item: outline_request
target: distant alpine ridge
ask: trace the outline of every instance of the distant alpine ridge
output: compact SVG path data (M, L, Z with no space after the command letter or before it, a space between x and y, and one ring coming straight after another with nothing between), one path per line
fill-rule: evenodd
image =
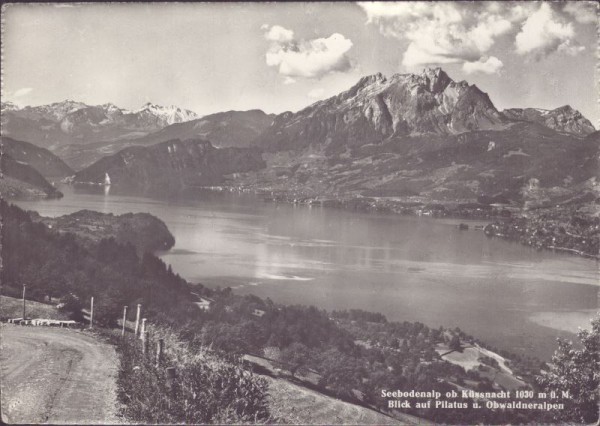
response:
M139 109L131 111L116 106L110 103L93 106L71 100L66 100L61 102L40 106L19 108L11 103L2 103L2 130L3 136L9 136L15 139L27 141L46 148L53 150L62 145L71 144L85 144L110 140L136 138L161 129L172 124L180 123L198 118L197 114L191 111L173 106L165 107L150 103L146 104Z
M254 148L216 148L208 141L200 139L188 139L184 140L174 139L147 147L133 146L122 150L116 154L104 157L89 167L75 174L74 183L104 184L108 175L112 185L145 191L150 190L157 192L175 192L190 188L223 184L228 175L258 170L265 167L260 151Z
M523 109L517 108L507 109L502 112L508 119L535 122L557 131L582 136L587 136L596 130L589 120L584 117L580 112L574 109L569 104L552 110L548 110L536 108L527 108Z
M396 74L388 78L380 73L362 78L348 90L298 111L271 115L259 110L222 112L202 117L175 107L166 108L148 104L136 111L127 111L110 104L91 106L72 101L20 109L9 103L2 104L3 134L48 148L76 171L74 181L101 184L108 173L113 184L146 188L180 189L191 186L231 184L259 190L292 192L294 197L407 197L424 201L467 201L485 197L532 204L598 199L600 191L600 132L578 111L567 105L551 110L532 108L498 110L486 93L465 81L454 81L440 68L427 68L418 74Z
M72 167L79 170L92 164L103 156L114 154L123 149L132 146L147 146L174 139L189 139L198 138L210 140L211 144L218 148L229 147L247 147L252 146L258 136L273 123L274 114L267 114L260 110L250 110L248 111L229 111L212 114L188 121L172 124L162 129L137 138L113 140L88 144L64 145L53 150Z

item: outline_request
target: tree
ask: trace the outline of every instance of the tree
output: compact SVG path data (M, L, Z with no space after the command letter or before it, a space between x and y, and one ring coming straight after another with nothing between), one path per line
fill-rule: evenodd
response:
M353 390L361 390L362 384L362 378L364 374L364 369L361 361L353 357L347 355L335 349L329 349L320 355L320 361L319 370L322 376L319 382L319 386L327 387L339 396L347 396L352 395Z
M117 299L107 292L100 297L96 297L94 309L94 323L104 327L115 327L117 324L117 320L120 316L122 312L122 304L118 303Z
M450 341L449 346L450 349L453 350L461 352L462 350L460 340L457 334L455 334Z
M79 298L78 298L72 294L68 294L62 299L63 301L60 310L69 314L70 318L76 321L82 321L83 317L81 310L82 310L83 306Z
M577 334L580 344L580 349L571 343L561 339L558 340L558 348L553 356L549 369L538 376L538 381L542 388L548 392L554 391L561 395L567 391L571 398L565 401L565 409L553 413L554 420L558 422L566 422L589 423L597 421L599 413L599 399L598 392L600 384L600 312L591 321L592 326L591 330L580 330Z
M311 355L309 349L303 344L298 342L294 342L281 351L281 357L282 361L290 364L290 372L294 378L296 373L305 374L307 373L306 364L310 361Z

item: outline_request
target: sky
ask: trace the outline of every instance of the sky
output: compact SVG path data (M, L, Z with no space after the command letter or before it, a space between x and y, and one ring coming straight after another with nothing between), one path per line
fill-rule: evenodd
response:
M372 74L419 73L427 66L441 66L455 81L465 80L488 93L497 108L532 107L551 109L567 104L579 110L600 128L597 11L595 2L388 2L342 3L190 3L158 4L130 3L62 5L18 4L4 6L2 36L2 99L21 106L45 104L69 99L96 105L110 102L126 109L137 109L147 102L184 107L201 115L230 110L261 109L269 113L297 110L349 88L363 76Z

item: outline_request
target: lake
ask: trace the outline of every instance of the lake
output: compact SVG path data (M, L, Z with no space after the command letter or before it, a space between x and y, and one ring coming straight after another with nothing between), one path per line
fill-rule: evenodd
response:
M118 194L102 188L77 188L67 186L60 188L66 196L61 200L22 201L14 203L47 216L57 216L87 209L108 213L148 212L163 220L176 238L175 247L159 256L187 280L209 286L231 286L237 294L255 294L281 303L315 305L329 310L356 308L384 313L391 321L420 321L432 327L457 327L496 347L549 359L556 346L556 336L572 338L577 326L586 327L598 306L598 263L592 260L533 249L501 240L487 238L482 231L457 229L458 220L409 217L381 214L363 214L328 208L267 203L255 196L224 193L199 192L188 198L154 199Z

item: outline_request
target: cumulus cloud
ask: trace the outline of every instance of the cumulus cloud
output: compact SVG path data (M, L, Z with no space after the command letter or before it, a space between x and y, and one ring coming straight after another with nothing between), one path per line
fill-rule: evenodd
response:
M563 11L568 14L575 18L576 21L582 24L589 24L598 22L598 3L596 2L579 1L577 2L569 1L564 4Z
M557 51L563 51L571 53L577 53L577 46L574 40L575 33L572 22L562 22L557 13L556 14L548 3L542 3L537 11L533 13L527 18L515 39L516 51L519 55L533 54L538 56L542 56Z
M351 63L347 54L353 45L351 41L337 32L326 38L320 38L309 40L296 40L292 31L276 25L271 27L262 25L265 32L265 37L271 44L265 58L268 66L276 67L281 75L285 77L284 83L289 84L295 82L295 78L320 78L327 74L334 72L343 72L351 69Z
M529 15L535 12L537 4L534 2L519 2L509 7L508 14L510 21L515 22L522 23L526 19L527 19Z
M27 87L26 88L22 88L15 91L13 95L13 97L21 97L26 95L33 91L33 88Z
M277 42L288 42L292 41L295 33L291 30L286 29L278 25L275 25L271 27L265 24L260 28L267 32L265 32L265 38L270 41Z
M576 55L585 50L585 47L580 45L575 42L570 41L572 40L567 40L559 45L557 49L558 52L565 53L572 56L576 56Z
M367 23L378 25L381 33L387 36L410 41L401 62L408 67L434 64L463 63L478 63L485 57L488 61L487 53L495 43L498 37L510 31L513 27L513 21L506 11L507 8L499 3L476 3L460 4L460 2L405 2L395 3L377 2L358 3L367 15ZM474 64L471 69L489 69Z
M464 71L468 74L479 72L487 74L496 74L503 68L503 64L497 57L492 56L485 58L481 58L480 60L473 62L465 62L462 67Z
M434 64L462 64L465 72L496 73L502 66L502 61L493 55L493 49L500 38L514 37L516 52L521 55L532 54L539 56L556 51L574 55L585 49L575 41L574 24L592 22L596 19L595 2L568 2L564 5L534 2L434 2L413 1L409 2L358 2L366 15L368 25L375 25L384 36L396 38L407 43L402 60L404 67L413 68Z
M308 97L315 99L320 99L323 97L324 93L324 89L322 88L317 88L310 90L307 95L309 96Z

